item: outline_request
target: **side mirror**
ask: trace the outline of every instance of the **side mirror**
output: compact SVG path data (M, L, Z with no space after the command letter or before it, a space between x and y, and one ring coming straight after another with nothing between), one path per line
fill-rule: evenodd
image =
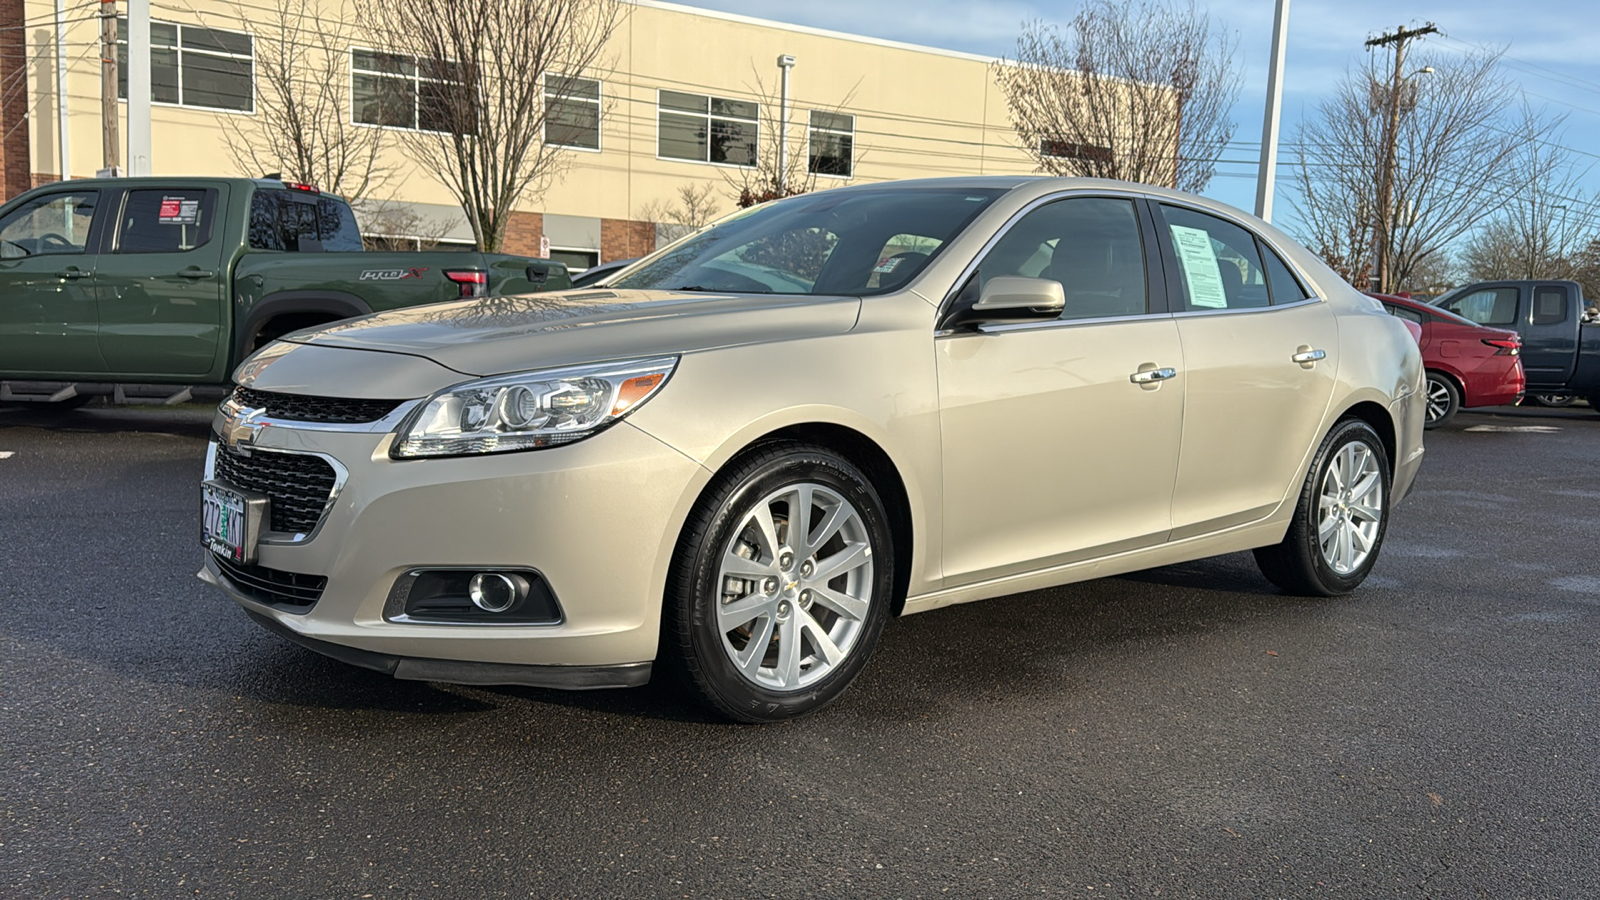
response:
M543 287L547 280L550 270L550 264L542 262L533 262L528 265L526 269L526 273L528 280L538 287Z
M1581 324L1594 324L1600 321L1600 307L1590 305L1585 308L1583 315L1580 320Z
M1065 304L1064 290L1059 282L1048 279L1013 276L995 276L984 284L979 299L962 318L962 324L973 325L1052 320L1060 316Z

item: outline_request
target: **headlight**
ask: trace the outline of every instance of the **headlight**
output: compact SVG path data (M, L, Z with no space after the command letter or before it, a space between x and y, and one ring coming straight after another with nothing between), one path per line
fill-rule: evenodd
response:
M403 424L390 456L397 459L491 453L542 448L581 440L612 424L653 396L674 370L678 358L666 357L505 375L459 384L435 395Z

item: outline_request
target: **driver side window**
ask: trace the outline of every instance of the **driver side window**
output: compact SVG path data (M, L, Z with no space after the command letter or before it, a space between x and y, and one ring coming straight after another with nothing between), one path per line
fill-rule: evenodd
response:
M13 259L31 256L58 254L80 254L84 252L98 197L98 191L65 192L42 196L15 210L0 221L0 259Z
M983 283L996 276L1017 276L1054 280L1062 285L1066 303L1060 316L1062 320L1140 315L1149 311L1142 236L1132 200L1091 197L1053 201L1025 215L997 242L980 264L971 300L976 300Z

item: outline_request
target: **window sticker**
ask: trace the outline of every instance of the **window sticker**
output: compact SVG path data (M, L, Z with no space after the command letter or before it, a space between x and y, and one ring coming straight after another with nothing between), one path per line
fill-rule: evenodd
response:
M881 260L872 270L874 273L884 274L892 273L905 258L900 257L894 257Z
M1170 224L1174 244L1188 282L1191 306L1220 309L1227 307L1227 297L1218 265L1218 260L1208 232L1202 229Z
M160 203L158 211L158 223L165 225L195 225L198 219L200 200L181 197L163 197Z

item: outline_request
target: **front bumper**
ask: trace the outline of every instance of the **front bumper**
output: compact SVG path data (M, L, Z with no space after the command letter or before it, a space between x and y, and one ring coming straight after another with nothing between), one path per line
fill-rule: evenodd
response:
M254 437L253 451L315 453L333 461L344 475L318 526L309 535L268 535L258 547L259 566L328 579L310 610L276 608L253 598L228 580L209 553L201 578L219 588L266 626L313 650L402 678L579 688L632 685L645 681L657 646L663 589L684 501L704 481L702 467L624 421L587 440L551 449L467 457L394 461L387 456L392 434L273 424ZM562 610L560 623L535 625L402 623L385 619L385 604L396 581L409 570L426 567L528 567L544 575Z

